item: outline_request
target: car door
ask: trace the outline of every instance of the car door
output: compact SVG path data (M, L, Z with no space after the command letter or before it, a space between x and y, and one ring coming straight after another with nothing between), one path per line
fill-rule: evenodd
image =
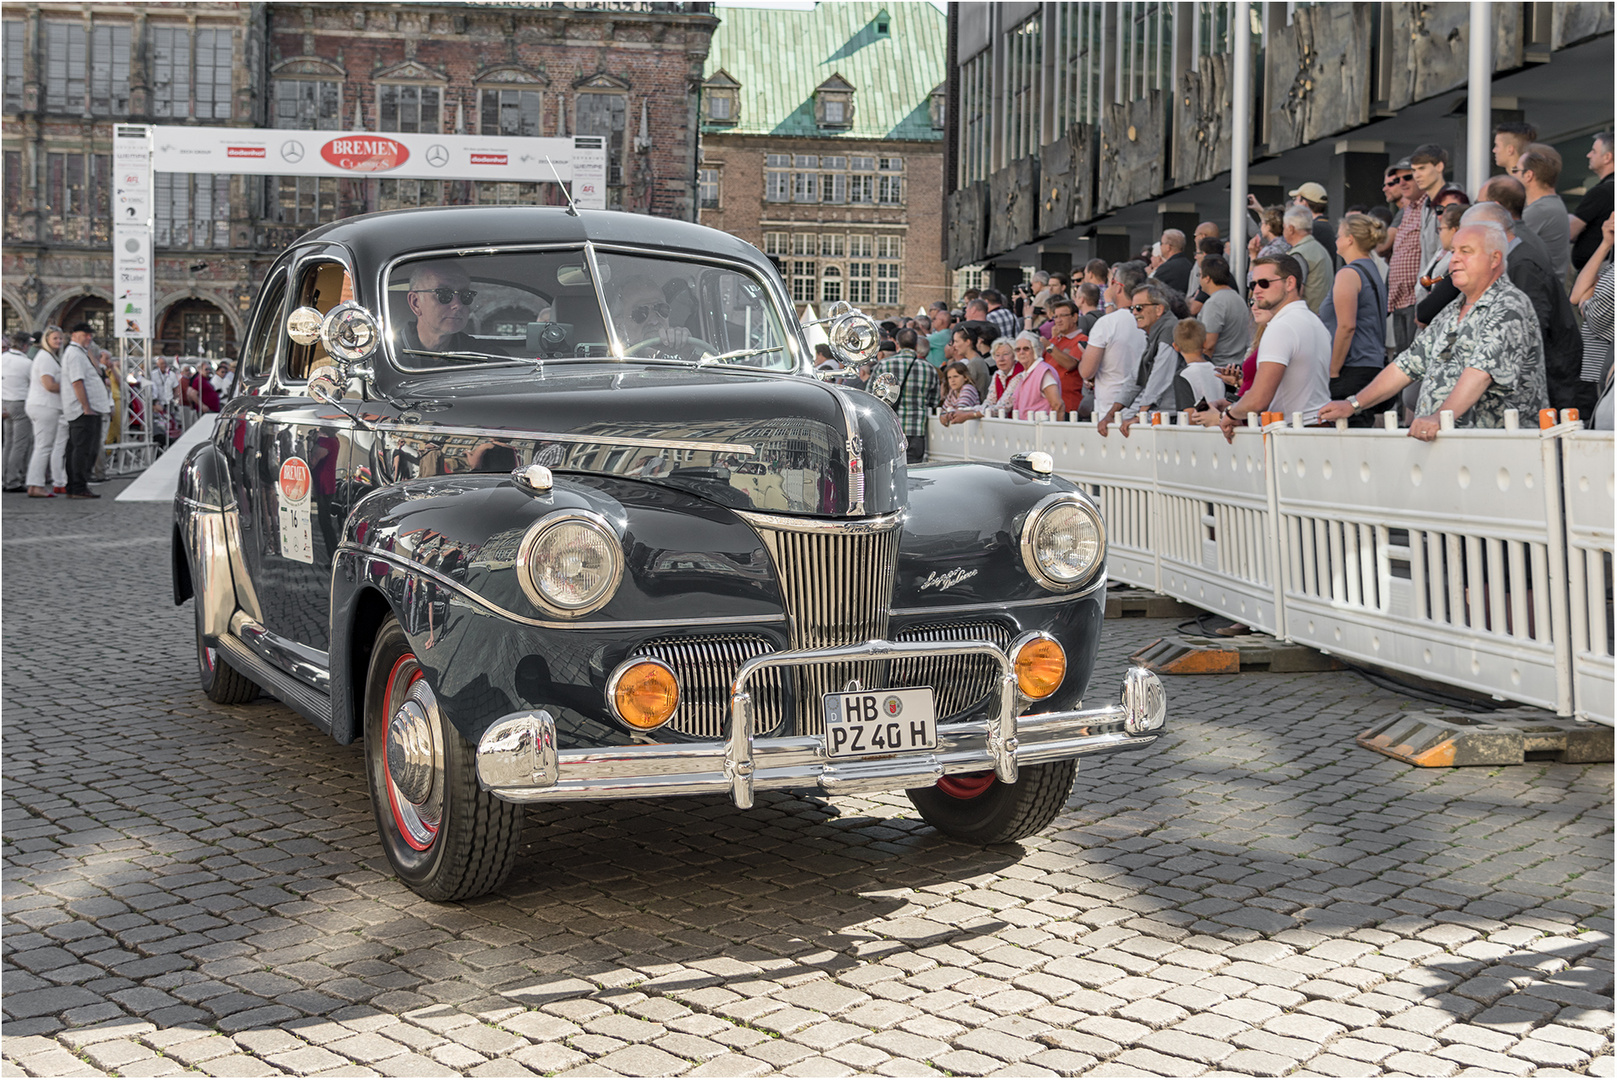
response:
M251 536L244 535L243 551L261 614L259 625L247 627L242 637L265 658L321 690L329 690L329 594L332 565L347 511L347 475L352 455L352 422L339 408L317 402L306 393L310 374L332 362L319 342L302 346L287 338L283 318L273 373L258 400L247 438L251 439L250 486L242 507L252 515ZM353 273L341 249L323 248L301 253L290 266L287 312L310 306L324 314L353 295Z

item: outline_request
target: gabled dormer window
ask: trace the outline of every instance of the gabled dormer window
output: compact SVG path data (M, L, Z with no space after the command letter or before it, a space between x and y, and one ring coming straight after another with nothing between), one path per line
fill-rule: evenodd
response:
M834 74L816 89L814 96L815 120L817 125L823 128L837 129L850 127L853 121L855 88L838 74Z
M875 35L879 38L888 38L891 33L891 18L889 13L884 7L877 15L873 21Z
M709 123L729 125L739 122L739 95L740 83L720 69L702 83L705 121Z

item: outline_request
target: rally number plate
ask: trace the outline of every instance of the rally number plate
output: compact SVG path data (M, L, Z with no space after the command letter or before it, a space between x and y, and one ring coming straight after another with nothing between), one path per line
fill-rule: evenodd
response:
M928 687L848 692L824 695L826 751L830 757L858 757L936 749L937 739L933 691Z

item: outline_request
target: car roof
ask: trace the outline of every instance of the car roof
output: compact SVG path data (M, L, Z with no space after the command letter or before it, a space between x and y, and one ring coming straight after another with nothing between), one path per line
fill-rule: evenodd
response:
M757 248L726 233L684 221L613 211L587 210L571 213L564 207L503 206L450 206L386 211L347 218L317 228L304 235L297 243L316 241L343 244L361 261L373 266L416 250L473 249L528 243L594 242L697 252L768 264Z

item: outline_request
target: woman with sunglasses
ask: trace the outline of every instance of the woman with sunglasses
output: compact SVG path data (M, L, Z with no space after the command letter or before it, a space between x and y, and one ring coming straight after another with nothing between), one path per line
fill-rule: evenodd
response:
M1044 340L1033 331L1022 331L1014 340L1015 360L1027 369L1022 381L1011 397L1016 418L1029 419L1039 412L1049 412L1054 418L1060 418L1064 412L1059 373L1043 356Z

